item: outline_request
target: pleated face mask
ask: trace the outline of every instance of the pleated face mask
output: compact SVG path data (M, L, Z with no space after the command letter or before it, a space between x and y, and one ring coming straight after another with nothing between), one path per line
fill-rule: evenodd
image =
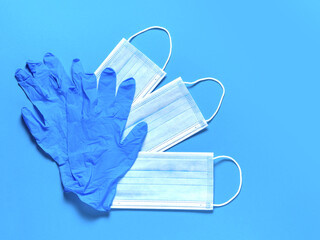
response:
M220 207L229 203L239 194L242 184L242 175L240 166L233 158L226 156L213 157L213 153L178 153L170 152L156 153L140 152L136 161L132 167L120 181L117 186L117 191L111 208L138 209L160 209L195 210L211 210L215 207ZM218 204L214 204L214 160L221 158L233 161L239 169L240 178L240 182L238 190L234 196L224 203Z
M221 105L224 95L225 90L221 82L213 78L206 78L200 79L194 82L183 82L181 78L179 78L153 92L141 100L132 105L123 138L140 122L146 122L148 125L148 132L141 151L150 152L157 152L164 151L200 131L208 126L208 122L212 120L217 113ZM195 84L206 80L211 80L216 82L222 87L223 91L221 98L216 111L207 121L203 116L187 88L185 84Z
M123 38L98 68L95 72L98 82L101 74L105 68L112 68L116 72L117 76L117 82L116 86L118 87L122 81L132 77L135 79L136 84L136 88L134 100L135 101L138 99L142 98L147 94L151 92L160 82L164 78L166 74L164 70L168 63L171 56L172 47L172 43L170 34L168 30L162 27L155 26L143 30L137 33L132 36L127 40ZM130 43L132 39L141 34L152 29L159 29L164 31L168 34L170 43L170 48L169 55L163 67L161 68L159 67L146 56Z

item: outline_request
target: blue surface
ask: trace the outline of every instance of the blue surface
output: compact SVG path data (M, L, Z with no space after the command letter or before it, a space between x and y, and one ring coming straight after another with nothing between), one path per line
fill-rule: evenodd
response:
M216 239L319 239L320 192L319 183L319 130L320 75L319 70L320 42L320 1L193 1L117 1L44 1L14 1L2 0L0 10L0 49L1 83L0 154L1 162L0 187L0 239ZM173 54L166 70L168 74L162 85L179 76L188 81L207 76L218 77L226 86L226 95L221 110L207 130L171 149L171 151L212 151L218 154L227 154L236 158L242 166L244 184L240 196L229 205L209 213L168 211L111 211L110 215L98 213L83 205L74 197L63 193L56 164L38 150L21 119L20 108L30 105L14 78L16 68L23 66L27 59L40 60L45 52L50 51L57 55L68 69L73 58L79 57L88 71L94 71L123 36L127 38L136 32L151 25L165 26L171 31L173 40ZM168 43L164 34L158 30L136 38L133 43L159 65L163 64L167 56ZM238 178L235 166L227 162L216 167L215 186L216 203L224 201L236 191ZM205 116L210 116L221 92L217 85L207 82L190 89Z

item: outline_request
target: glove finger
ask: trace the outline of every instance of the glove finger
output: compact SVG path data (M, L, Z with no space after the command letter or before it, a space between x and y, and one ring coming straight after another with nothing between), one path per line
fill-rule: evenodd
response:
M32 81L32 77L33 78L31 74L20 68L18 68L15 73L15 77L19 84L19 82L29 81Z
M80 94L82 95L81 97L83 105L84 114L89 114L96 105L97 103L97 83L96 76L93 74L85 74L83 67L80 60L78 59L74 59L72 65L72 77L74 82L78 89Z
M115 118L115 122L118 129L117 130L119 134L115 136L118 143L119 141L120 143L125 127L133 100L135 91L135 79L134 81L133 77L122 82L119 87L118 90L114 103L111 109L106 111L110 111L112 116Z
M47 99L48 94L47 94L45 90L40 87L35 81L33 77L26 71L22 69L17 69L15 75L15 77L19 85L23 90L31 102L35 105L36 105L37 101Z
M55 78L60 89L64 92L66 92L68 88L72 87L75 85L66 73L60 61L51 53L46 53L43 59L44 64L46 65L51 72Z
M33 112L29 109L25 107L21 109L21 111L23 119L27 126L29 130L38 143L43 139L45 129L45 125L42 118L38 113L34 112Z
M72 79L74 83L78 90L82 89L82 79L85 75L83 67L81 63L80 59L74 59L72 63L71 71Z
M128 161L135 161L136 157L137 157L138 153L141 149L146 136L148 131L148 127L147 123L143 122L141 122L134 127L123 141L121 145L122 145L122 149L127 153L128 157L127 156Z
M103 109L107 109L113 102L115 97L116 87L116 74L114 70L110 68L106 68L102 73L99 80L98 87L98 103L102 110Z
M33 76L34 77L36 77L38 75L42 75L43 72L48 71L48 70L42 62L38 62L28 61L26 64L27 69L28 69Z
M129 78L121 83L118 89L114 104L114 106L116 110L115 117L122 120L127 120L131 107L134 98L135 90L135 81L133 78Z
M79 122L80 124L82 116L81 114L82 112L81 103L82 105L80 96L78 92L75 88L70 88L67 93L66 98L66 113L67 121L68 123Z
M82 78L82 87L84 95L83 98L83 106L84 114L88 114L88 115L93 111L97 104L97 80L95 75L93 74L85 74L85 77Z
M48 91L48 93L56 94L56 89L58 88L58 84L55 78L51 73L49 69L46 67L44 63L40 62L35 62L29 61L28 63L27 61L26 67L31 73L35 80L37 84Z

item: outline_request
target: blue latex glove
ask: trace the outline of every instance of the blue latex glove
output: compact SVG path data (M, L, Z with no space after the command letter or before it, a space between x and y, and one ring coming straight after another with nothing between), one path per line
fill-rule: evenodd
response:
M34 112L24 107L22 111L22 116L32 134L41 148L50 155L58 163L61 177L65 190L76 193L81 200L99 210L109 210L116 191L116 184L120 179L130 168L134 162L141 147L147 132L147 125L143 123L136 126L123 142L120 141L130 109L135 89L134 79L129 79L120 86L116 98L115 93L116 75L111 69L107 69L100 80L99 92L96 88L96 80L94 74L85 74L79 62L75 60L72 69L72 82L65 72L61 64L56 57L49 53L44 56L44 63L27 62L27 71L20 69L16 70L16 79L34 106Z
M26 66L26 70L21 69L17 69L15 76L19 85L23 90L33 105L33 109L22 108L22 116L28 128L35 139L38 145L56 161L58 165L65 164L67 157L67 144L66 131L67 127L66 116L65 96L69 88L74 86L74 84L67 75L58 59L50 53L46 53L42 62L27 62Z
M116 187L119 180L124 176L134 163L141 148L147 132L147 123L141 123L136 126L122 142L123 133L133 100L135 91L135 82L133 78L127 79L121 83L116 94L116 73L111 69L105 69L100 78L98 90L96 78L95 74L85 74L79 60L75 60L72 67L73 79L77 87L69 89L67 97L68 151L68 156L73 176L79 184L81 190L76 192L80 199L84 202L98 210L109 210L116 192Z
M21 69L17 69L15 76L19 85L23 90L33 105L33 109L29 109L25 107L21 110L23 119L31 133L40 147L53 158L58 165L61 179L65 191L75 192L79 190L79 186L73 177L68 159L67 144L67 132L66 109L66 97L68 89L75 86L71 79L66 73L60 61L50 52L44 55L43 62L27 62L25 70Z

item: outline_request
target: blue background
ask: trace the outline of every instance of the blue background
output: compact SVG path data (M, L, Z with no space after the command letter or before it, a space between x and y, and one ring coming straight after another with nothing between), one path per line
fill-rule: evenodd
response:
M320 165L319 150L320 56L320 4L318 0L220 1L95 1L16 1L0 0L0 68L1 72L0 89L0 155L1 163L0 186L0 239L228 239L319 239L320 191L319 171ZM192 151L199 152L212 151L218 155L225 154L235 157L243 168L243 189L238 198L226 207L216 209L212 212L116 210L108 214L96 212L82 204L74 197L63 193L56 164L40 152L37 148L21 120L20 108L31 105L14 79L15 68L24 66L26 59L41 60L45 52L50 51L59 57L68 70L73 58L80 57L87 71L94 71L120 40L152 25L166 26L171 32L173 40L173 54L166 70L167 76L161 86L180 76L188 82L207 76L212 76L222 80L226 89L226 95L220 112L205 131L174 147L169 151ZM152 31L136 38L133 43L161 67L168 55L168 40L162 31ZM224 162L215 168L215 202L223 202L237 190L238 178L237 171L232 163ZM204 115L209 116L215 108L221 93L218 85L207 82L190 89Z

